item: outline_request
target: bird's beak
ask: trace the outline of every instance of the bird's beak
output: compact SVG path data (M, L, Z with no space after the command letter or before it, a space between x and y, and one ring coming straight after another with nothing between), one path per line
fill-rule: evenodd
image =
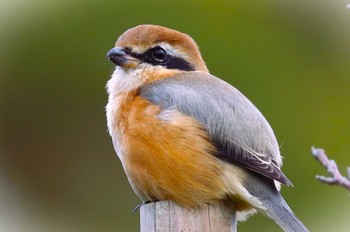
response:
M140 62L140 60L132 56L127 54L125 49L121 47L116 47L114 48L113 48L107 53L106 58L107 60L111 60L116 65L126 69L135 68Z

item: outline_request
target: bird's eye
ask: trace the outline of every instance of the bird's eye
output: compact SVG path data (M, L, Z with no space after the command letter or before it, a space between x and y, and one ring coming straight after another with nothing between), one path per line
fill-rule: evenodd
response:
M131 53L132 51L133 50L129 47L124 47L124 49L126 52L127 53Z
M158 61L164 61L164 60L166 56L166 51L162 48L158 47L158 48L154 50L152 56L153 54L154 59Z

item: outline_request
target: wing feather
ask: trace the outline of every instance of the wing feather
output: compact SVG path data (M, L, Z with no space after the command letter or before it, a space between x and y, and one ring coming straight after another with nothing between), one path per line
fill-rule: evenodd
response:
M268 122L256 107L242 94L232 86L218 78L203 72L185 72L169 78L160 80L143 85L140 89L139 95L156 105L160 105L162 109L175 109L185 114L194 118L201 123L209 135L209 137L217 149L216 156L228 162L237 164L260 174L278 181L283 184L292 184L280 169L282 163L276 138Z

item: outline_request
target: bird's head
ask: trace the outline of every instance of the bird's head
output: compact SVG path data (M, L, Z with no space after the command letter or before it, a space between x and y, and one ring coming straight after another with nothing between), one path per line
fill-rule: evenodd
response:
M107 59L109 59L118 66L125 70L151 68L155 67L185 71L201 71L208 72L206 65L202 58L197 45L193 39L188 35L174 30L159 26L153 25L139 25L124 32L118 39L114 47L107 54Z

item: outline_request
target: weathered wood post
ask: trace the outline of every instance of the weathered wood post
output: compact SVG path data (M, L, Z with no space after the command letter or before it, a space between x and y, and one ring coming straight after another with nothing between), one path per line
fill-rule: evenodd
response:
M170 201L161 201L159 202L146 204L140 207L140 231L143 232L236 232L236 215L232 205L228 206L223 203L204 204L200 209L189 209L183 208Z

